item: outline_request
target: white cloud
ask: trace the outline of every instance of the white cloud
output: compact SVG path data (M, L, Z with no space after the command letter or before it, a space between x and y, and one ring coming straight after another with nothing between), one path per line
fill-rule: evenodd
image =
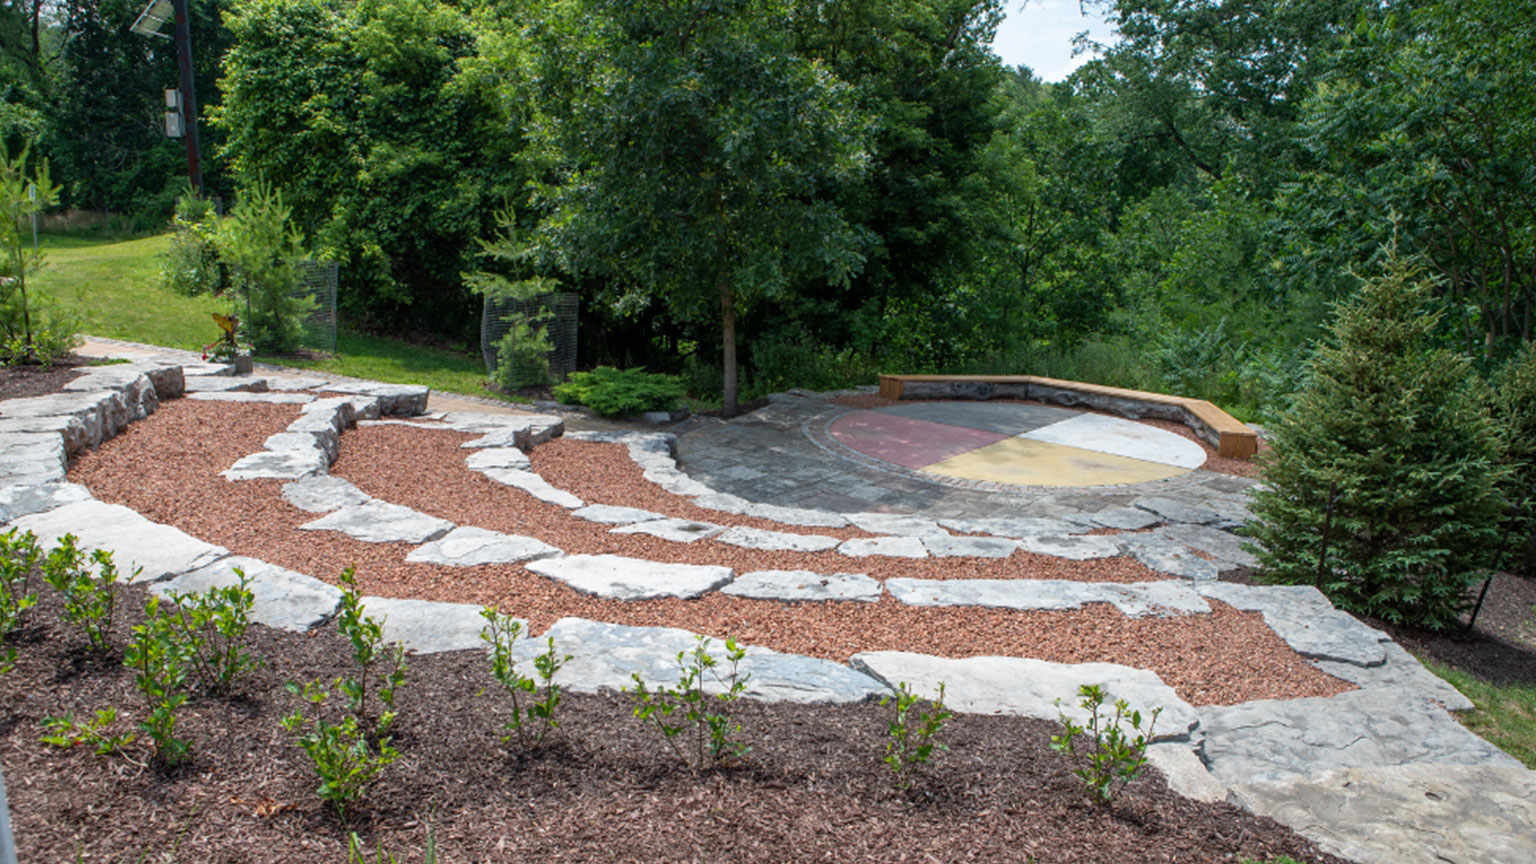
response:
M1113 27L1104 21L1100 9L1089 6L1084 14L1077 0L1011 0L1006 5L1006 17L1000 24L992 47L1006 66L1027 65L1044 81L1060 81L1092 58L1088 53L1072 57L1072 39L1077 34L1086 30L1094 40L1108 44L1114 41Z

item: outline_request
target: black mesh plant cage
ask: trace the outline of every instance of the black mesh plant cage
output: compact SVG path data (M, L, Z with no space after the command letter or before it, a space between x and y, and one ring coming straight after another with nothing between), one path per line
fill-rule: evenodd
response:
M481 349L487 372L504 390L563 382L575 370L577 345L578 302L576 294L571 292L551 292L524 299L486 294L482 314Z
M338 266L336 262L311 260L299 261L296 268L298 277L295 291L298 296L311 295L315 301L315 309L303 320L300 344L303 348L335 354L337 350L337 300Z

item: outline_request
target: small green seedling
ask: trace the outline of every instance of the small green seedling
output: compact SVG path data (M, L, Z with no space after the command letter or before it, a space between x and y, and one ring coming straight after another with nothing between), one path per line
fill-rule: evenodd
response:
M919 700L906 683L901 682L895 695L881 698L881 707L891 704L895 706L894 716L889 722L884 761L892 770L895 789L905 792L912 787L913 770L918 766L929 763L935 751L948 750L947 746L936 741L938 734L953 715L944 703L945 683L940 683L935 697L926 709L919 710L914 723L911 715Z
M1079 706L1089 714L1087 726L1079 725L1060 710L1060 699L1056 703L1066 733L1051 738L1051 748L1074 757L1086 756L1086 763L1073 771L1083 781L1089 797L1098 803L1108 806L1124 786L1140 774L1146 760L1146 752L1157 718L1163 710L1160 706L1152 711L1144 731L1140 711L1132 710L1123 698L1114 702L1114 712L1111 716L1100 711L1107 696L1099 685L1081 685ZM1079 752L1079 738L1088 741Z
M694 648L676 655L681 676L675 689L662 686L650 689L638 673L633 674L634 687L624 689L635 703L633 715L642 722L652 721L675 754L688 766L700 770L738 761L750 751L749 746L730 737L741 728L728 711L717 713L707 710L712 701L728 706L738 700L745 691L750 675L739 675L739 664L747 652L732 639L726 638L726 659L729 671L722 675L718 670L721 662L708 653L709 637L697 636ZM711 677L722 691L706 695L705 684ZM683 733L692 731L692 742L687 742ZM667 722L677 714L683 722Z

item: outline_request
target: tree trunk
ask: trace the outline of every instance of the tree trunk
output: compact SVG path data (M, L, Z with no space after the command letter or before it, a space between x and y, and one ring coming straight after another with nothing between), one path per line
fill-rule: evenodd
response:
M727 284L721 286L722 340L723 372L723 400L722 415L727 418L734 417L738 411L738 378L736 344L736 312L731 287Z

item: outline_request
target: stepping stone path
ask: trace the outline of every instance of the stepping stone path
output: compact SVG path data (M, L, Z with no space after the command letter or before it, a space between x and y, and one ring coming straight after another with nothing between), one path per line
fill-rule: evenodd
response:
M724 526L675 518L666 518L659 520L650 520L630 525L621 526L611 529L611 533L620 534L644 534L670 541L688 544L718 535L725 530Z
M797 527L859 527L879 537L848 540L754 528L722 529L715 541L766 549L836 548L846 556L1005 556L1018 549L1080 560L1126 554L1178 580L1130 585L1036 580L875 580L860 574L760 570L732 579L731 569L605 556L567 555L541 541L453 524L378 500L328 473L344 431L358 421L453 429L478 435L465 466L558 502L576 518L664 536L686 521L635 508L585 504L534 474L524 451L564 432L559 418L460 413L382 420L382 415L425 415L427 387L271 378L264 393L253 379L221 381L232 369L169 356L86 370L59 395L0 401L0 522L38 534L45 546L72 532L86 549L111 548L125 579L137 565L155 593L190 592L232 582L241 567L257 599L253 620L283 629L308 630L334 617L341 593L321 580L228 551L89 496L89 489L63 481L64 458L98 445L169 399L304 405L302 417L224 473L227 477L286 476L283 498L300 509L324 515L303 528L339 530L372 542L411 542L408 559L461 567L514 561L582 591L622 599L696 597L713 590L773 602L874 602L888 589L899 603L1066 609L1090 602L1110 602L1128 616L1206 613L1212 600L1260 613L1278 635L1320 669L1361 688L1332 697L1191 708L1153 673L1113 664L1063 664L1009 657L944 658L903 652L865 652L842 664L749 646L750 698L846 703L888 693L903 681L925 696L944 682L952 709L1057 719L1057 705L1075 715L1077 687L1094 682L1145 711L1163 706L1150 758L1184 794L1231 801L1292 826L1334 852L1368 861L1526 862L1536 859L1536 775L1461 726L1448 713L1471 704L1385 636L1337 610L1313 589L1215 583L1217 569L1254 563L1230 528L1248 518L1244 492L1252 481L1197 472L1149 492L1052 493L1014 500L1001 515L854 513L750 500L679 469L675 436L655 433L573 433L575 439L621 443L649 482L707 508ZM628 686L635 671L652 684L677 680L676 654L696 644L687 630L619 626L567 617L518 648L528 658L549 638L573 658L559 674L563 686L588 691ZM480 610L472 605L365 597L366 613L383 620L386 635L417 651L482 650ZM750 420L704 427L786 436L841 410L814 393L779 394ZM797 471L760 470L742 461L705 477L733 477L749 495ZM850 486L851 492L881 506L881 489ZM1084 537L1095 527L1140 533ZM754 454L779 451L753 443Z

